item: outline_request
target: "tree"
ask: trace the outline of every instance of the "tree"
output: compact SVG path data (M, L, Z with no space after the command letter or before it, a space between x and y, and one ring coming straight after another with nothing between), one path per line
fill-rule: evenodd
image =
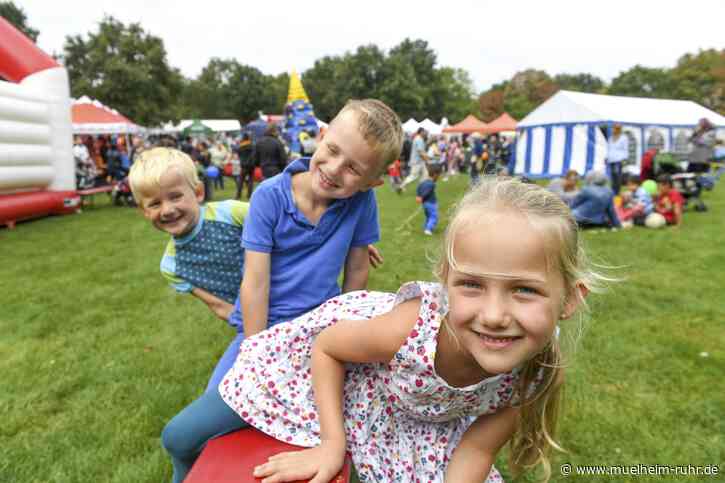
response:
M36 42L40 31L34 29L27 24L27 18L23 9L18 7L11 1L0 2L0 16L4 18L33 41Z
M137 123L152 126L171 120L177 120L180 109L178 103L185 85L184 79L180 72L168 65L163 40L145 32L138 23L126 25L108 15L99 24L98 33L89 33L87 39L79 35L66 37L62 59L69 73L72 96L79 97L87 94L116 109Z
M577 74L559 74L553 77L553 81L560 89L590 93L598 93L604 91L605 84L603 80L591 74L585 73L581 73Z
M630 96L657 98L671 98L676 96L676 87L673 76L669 70L664 68L651 68L638 65L637 65L624 72L620 73L617 77L613 79L607 91L608 94Z
M479 110L482 117L485 121L491 121L497 117L505 111L504 104L505 96L503 88L493 89L493 88L479 95Z
M558 91L559 87L546 72L532 69L528 69L517 73L510 80L493 86L479 96L479 107L485 121L492 120L503 112L507 112L515 118L520 119L524 117L530 112Z
M273 78L264 74L257 68L239 63L233 59L212 58L195 80L189 82L186 98L187 105L184 110L186 117L229 118L239 119L246 122L256 119L259 111L268 112L277 112L281 111L283 104L277 105L279 96Z
M676 88L676 97L692 100L720 113L725 112L725 50L710 49L701 51L696 54L686 54L679 59L676 66L672 71L672 75Z

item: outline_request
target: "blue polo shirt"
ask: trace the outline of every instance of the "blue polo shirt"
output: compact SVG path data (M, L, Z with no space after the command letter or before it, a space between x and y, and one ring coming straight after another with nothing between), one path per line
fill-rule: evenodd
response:
M367 246L380 240L380 232L376 200L372 190L357 193L349 198L332 201L316 225L311 224L293 202L291 175L309 170L309 158L303 158L293 162L281 173L261 183L252 195L249 212L244 222L242 245L247 250L271 254L270 285L268 319L269 326L295 318L315 308L330 298L339 295L340 289L337 281L351 247ZM243 328L240 301L238 296L230 321L241 332Z

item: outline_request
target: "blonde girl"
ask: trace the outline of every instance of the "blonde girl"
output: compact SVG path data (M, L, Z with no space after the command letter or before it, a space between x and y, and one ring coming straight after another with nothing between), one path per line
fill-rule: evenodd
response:
M327 483L341 469L346 451L350 452L361 482L502 482L493 464L501 448L508 442L513 472L541 464L548 479L550 449L558 447L555 438L559 396L564 377L557 333L571 330L569 322L598 278L587 268L574 219L560 198L540 187L509 179L486 179L466 194L453 214L444 241L437 272L439 283L415 282L406 284L395 294L361 291L338 296L290 324L283 324L245 340L236 363L219 386L222 401L244 421L278 439L311 449L277 455L254 470L266 483L309 479L315 483Z

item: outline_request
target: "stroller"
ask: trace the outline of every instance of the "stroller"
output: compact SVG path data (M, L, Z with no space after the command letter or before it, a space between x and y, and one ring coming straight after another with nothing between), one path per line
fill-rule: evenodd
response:
M111 192L112 203L117 206L124 206L132 207L137 206L131 190L127 175L113 184L113 188Z
M693 204L696 211L701 212L707 211L707 207L701 197L702 190L707 183L703 180L702 173L687 172L687 161L673 153L660 152L654 156L653 165L653 170L655 177L664 174L670 175L672 181L673 187L679 191L685 199L685 208Z

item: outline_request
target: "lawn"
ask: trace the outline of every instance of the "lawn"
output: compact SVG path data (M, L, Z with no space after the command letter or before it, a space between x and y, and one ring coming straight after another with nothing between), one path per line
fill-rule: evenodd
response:
M3 380L0 395L0 482L156 482L170 480L171 467L158 441L165 422L202 392L213 366L233 335L230 328L212 316L203 304L189 296L179 296L166 286L157 269L167 236L152 229L134 209L114 207L101 197L80 215L46 218L19 224L14 230L0 229L0 370ZM562 481L561 464L586 465L720 465L720 475L708 481L725 481L725 348L725 248L725 187L721 185L704 197L711 210L705 213L688 212L682 228L584 233L593 260L615 268L609 272L623 279L606 293L590 297L592 314L586 324L567 378L566 402L561 422L561 439L568 452L554 457L553 481ZM422 236L422 218L411 191L399 197L387 187L377 189L383 238L379 245L386 263L370 275L370 288L393 291L405 280L432 278L429 258L436 253L441 231L431 238ZM444 224L447 209L464 191L468 181L462 177L438 184ZM572 476L567 481L629 481L625 476ZM498 465L505 477L510 475L502 456ZM636 481L659 481L663 477L639 476ZM217 199L233 194L229 186ZM666 481L690 480L670 475ZM534 481L530 474L520 481Z

